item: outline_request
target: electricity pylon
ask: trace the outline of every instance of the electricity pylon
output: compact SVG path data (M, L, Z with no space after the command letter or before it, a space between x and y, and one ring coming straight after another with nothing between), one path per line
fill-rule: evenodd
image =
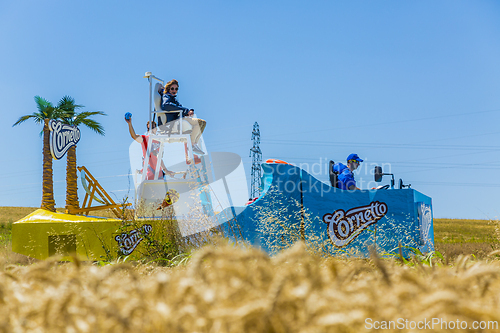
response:
M250 199L256 198L260 196L260 190L262 171L261 167L262 159L262 153L260 149L260 133L259 126L257 122L254 123L252 134L253 146L250 150L250 157L252 157L251 180L251 184Z

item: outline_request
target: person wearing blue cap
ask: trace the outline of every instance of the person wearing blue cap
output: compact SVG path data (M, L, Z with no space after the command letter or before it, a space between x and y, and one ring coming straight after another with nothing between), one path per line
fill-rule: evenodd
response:
M357 156L359 155L352 153L347 158L347 166L341 163L338 163L333 166L333 171L338 173L338 182L337 184L338 188L345 190L360 190L356 186L356 180L355 182L353 171L359 167L359 164L364 161Z

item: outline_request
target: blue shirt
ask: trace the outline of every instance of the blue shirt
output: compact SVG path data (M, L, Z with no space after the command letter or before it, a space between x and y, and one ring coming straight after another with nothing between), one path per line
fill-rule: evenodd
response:
M356 182L354 178L354 174L349 169L349 168L341 163L340 163L333 165L333 170L339 173L338 178L338 188L345 190L347 190L352 186L356 187Z
M183 107L178 101L175 96L174 96L169 93L163 94L161 107L163 111L171 111L182 110L182 114L184 118L187 116L190 110L190 109ZM179 118L179 115L176 113L172 114L166 114L167 119L167 123L168 122L175 120Z

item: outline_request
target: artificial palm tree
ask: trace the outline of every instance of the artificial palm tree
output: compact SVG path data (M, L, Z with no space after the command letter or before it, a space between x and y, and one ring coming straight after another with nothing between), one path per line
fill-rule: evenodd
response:
M77 112L77 109L82 108L82 105L76 105L74 99L69 96L64 96L59 102L58 107L63 110L62 119L63 123L74 126L78 126L82 124L99 134L104 135L104 130L101 124L92 119L89 118L96 115L107 115L103 112L99 111L89 111ZM66 186L66 208L70 213L72 208L79 208L77 189L77 176L76 153L76 145L74 145L67 151Z
M41 208L54 212L55 212L55 203L53 189L53 179L52 158L50 150L50 144L49 137L50 139L49 121L59 119L62 113L61 109L53 106L50 102L39 96L34 96L38 111L31 114L20 117L14 124L13 126L23 123L27 120L32 119L38 124L43 123L44 125L42 132L43 134L43 148L42 152L43 156L43 172L42 176L43 180Z

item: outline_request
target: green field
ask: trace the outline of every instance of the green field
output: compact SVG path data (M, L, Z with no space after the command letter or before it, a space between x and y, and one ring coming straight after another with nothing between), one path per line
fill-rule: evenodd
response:
M460 255L471 255L479 259L487 257L488 253L500 249L500 222L491 220L444 219L434 219L435 248L451 261ZM9 252L11 235L11 224L37 209L36 207L0 207L0 245L3 249L3 252ZM95 212L95 215L109 217L113 217L109 212L105 211ZM19 259L19 255L9 254L15 257ZM63 211L63 209L58 210Z
M437 250L450 258L454 258L461 254L467 255L467 254L482 258L492 251L500 249L500 228L499 221L487 220L472 220L450 219L434 219L435 245Z

